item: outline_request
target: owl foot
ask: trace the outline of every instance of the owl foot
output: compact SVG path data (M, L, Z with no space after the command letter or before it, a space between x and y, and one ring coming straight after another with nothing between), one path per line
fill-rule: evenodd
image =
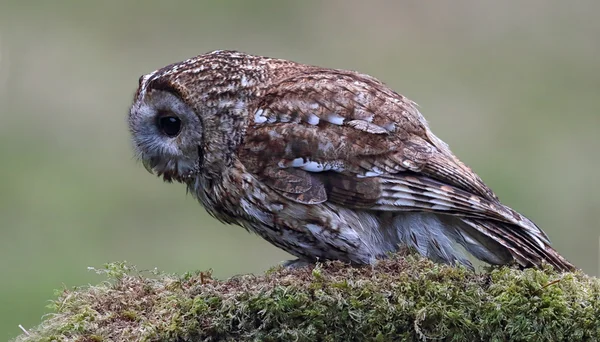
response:
M293 260L288 260L283 262L282 265L283 266L290 269L295 269L304 267L314 265L314 262L308 260L302 259L297 259Z

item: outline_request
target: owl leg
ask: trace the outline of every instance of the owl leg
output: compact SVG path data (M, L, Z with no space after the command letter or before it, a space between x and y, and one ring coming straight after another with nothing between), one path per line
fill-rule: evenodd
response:
M287 268L294 269L300 268L316 264L312 261L304 259L298 258L300 259L288 260L283 262L282 265L283 266Z

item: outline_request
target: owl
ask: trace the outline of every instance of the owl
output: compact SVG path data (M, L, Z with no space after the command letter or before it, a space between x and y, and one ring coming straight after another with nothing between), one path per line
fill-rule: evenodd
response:
M219 50L164 67L141 77L128 118L129 127L137 155L147 170L170 182L181 182L212 216L224 223L239 225L298 258L287 263L291 267L313 263L319 260L337 260L356 265L371 264L402 247L408 247L437 262L472 266L465 251L487 263L497 265L516 263L522 267L535 267L545 262L564 272L575 267L553 249L546 234L529 219L501 203L489 187L451 152L448 145L433 134L415 103L391 89L375 78L358 72L307 65L285 60Z

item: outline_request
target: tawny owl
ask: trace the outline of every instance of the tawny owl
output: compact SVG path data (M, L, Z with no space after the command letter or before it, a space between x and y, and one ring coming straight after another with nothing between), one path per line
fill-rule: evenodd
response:
M546 234L530 220L503 204L474 172L453 155L447 144L434 135L414 103L371 76L351 71L330 69L232 51L214 51L163 68L141 77L129 116L129 126L137 154L148 170L162 176L164 180L184 183L210 214L222 222L239 225L297 257L296 264L335 259L355 264L369 264L403 246L410 246L437 262L470 264L462 249L490 264L507 264L513 261L524 267L540 265L543 260L561 270L568 270L574 267L553 249Z

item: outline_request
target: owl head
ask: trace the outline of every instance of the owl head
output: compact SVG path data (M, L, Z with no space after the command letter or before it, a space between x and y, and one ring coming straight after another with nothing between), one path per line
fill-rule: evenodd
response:
M137 155L148 171L162 176L165 181L185 182L193 179L200 174L213 173L216 177L231 161L234 149L241 141L250 103L260 96L262 86L268 84L272 71L289 62L265 58L232 51L214 51L181 62L170 65L141 77L128 120L130 130Z
M176 91L165 88L148 87L148 79L152 78L153 73L140 78L140 85L134 103L131 108L129 118L129 126L137 156L149 172L155 172L167 181L175 180L182 181L197 174L201 165L202 154L200 150L203 139L202 123L199 115L185 101Z

